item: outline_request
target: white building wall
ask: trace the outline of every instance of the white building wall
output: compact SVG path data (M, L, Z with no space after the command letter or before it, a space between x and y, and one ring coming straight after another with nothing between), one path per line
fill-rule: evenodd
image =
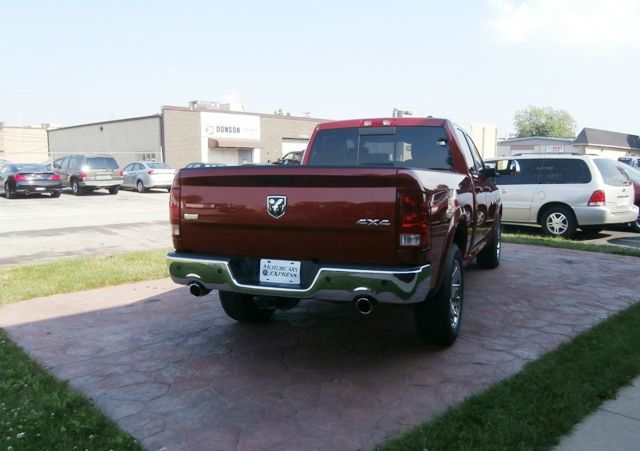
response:
M597 155L605 156L617 160L617 158L630 154L629 149L621 149L602 147L585 146L584 150L586 154Z
M476 123L470 123L470 135L483 158L488 158L495 157L497 152L497 141L498 133L496 125Z
M154 159L162 162L161 133L160 116L156 115L148 117L113 121L49 130L49 149L51 156L55 158L69 154L106 154L114 156L121 168L132 161Z

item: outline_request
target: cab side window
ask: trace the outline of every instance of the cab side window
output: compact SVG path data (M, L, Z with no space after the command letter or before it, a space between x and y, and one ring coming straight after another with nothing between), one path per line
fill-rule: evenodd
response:
M465 133L466 134L464 134L470 148L472 156L476 168L479 172L484 166L482 159L478 150L473 141L469 135Z
M458 141L465 160L467 165L467 169L471 172L477 172L476 165L470 148L465 136L464 132L460 129L456 127L455 129Z

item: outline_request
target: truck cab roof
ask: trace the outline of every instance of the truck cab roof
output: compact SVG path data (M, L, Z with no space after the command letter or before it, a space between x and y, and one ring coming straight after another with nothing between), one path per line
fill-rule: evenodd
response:
M442 126L446 120L441 118L436 118L428 117L424 118L416 117L405 117L401 118L379 118L361 119L337 121L325 122L318 125L316 130L322 130L344 128L377 127L384 126L394 127L392 126Z

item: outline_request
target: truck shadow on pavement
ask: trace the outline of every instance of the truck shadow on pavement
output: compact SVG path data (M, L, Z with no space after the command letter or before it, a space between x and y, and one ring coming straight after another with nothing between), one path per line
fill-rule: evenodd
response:
M465 309L461 337L448 349L421 346L415 338L410 308L382 306L365 318L350 305L304 302L290 311L275 314L272 322L260 325L239 324L226 317L215 293L196 299L167 280L142 283L28 301L3 307L0 322L15 340L57 377L70 381L71 386L93 399L95 403L149 449L367 449L389 436L425 420L495 382L515 373L524 365L611 314L635 302L637 296L625 281L634 275L634 258L515 245L506 245L501 267L491 272L471 266L466 273Z

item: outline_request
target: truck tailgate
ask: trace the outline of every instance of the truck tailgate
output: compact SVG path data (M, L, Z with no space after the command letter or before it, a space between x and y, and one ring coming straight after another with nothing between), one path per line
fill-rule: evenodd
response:
M340 168L296 167L292 168L272 167L190 169L180 173L181 203L179 250L203 254L242 257L304 260L319 263L335 263L385 265L398 265L398 256L396 226L397 168ZM284 207L284 211L267 212L269 196L277 196L273 199Z

